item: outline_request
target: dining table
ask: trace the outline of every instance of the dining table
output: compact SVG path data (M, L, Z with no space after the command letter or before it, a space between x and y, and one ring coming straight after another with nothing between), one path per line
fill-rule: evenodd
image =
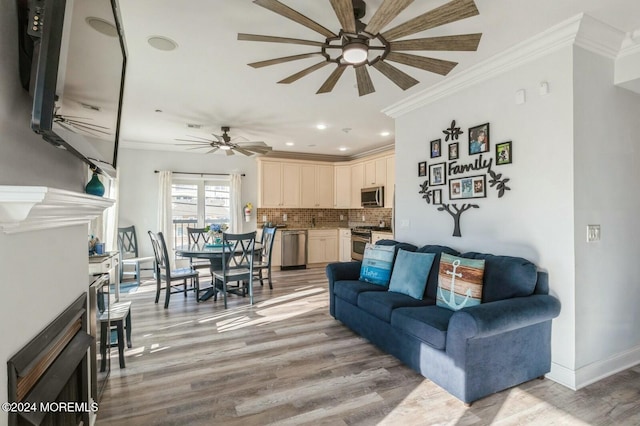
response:
M213 282L213 271L222 269L223 252L229 254L233 251L236 254L242 254L242 247L238 246L233 250L231 246L227 245L211 243L204 243L200 242L176 247L176 255L188 258L208 259L211 263L210 268ZM212 297L215 293L215 283L212 282L212 286L203 293L199 298L200 301L205 301ZM254 257L260 253L262 249L262 245L257 242L254 245Z

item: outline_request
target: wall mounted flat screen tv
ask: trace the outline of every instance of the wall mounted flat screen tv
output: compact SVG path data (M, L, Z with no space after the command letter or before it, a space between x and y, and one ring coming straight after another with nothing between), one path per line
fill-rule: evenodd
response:
M113 174L116 168L127 53L117 0L18 0L20 28L20 60L22 83L29 90L33 97L31 128L49 142L66 149L103 173Z

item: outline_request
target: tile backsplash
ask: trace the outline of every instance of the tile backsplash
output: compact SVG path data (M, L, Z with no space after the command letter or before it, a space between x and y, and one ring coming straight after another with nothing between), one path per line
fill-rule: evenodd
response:
M259 227L265 222L271 222L274 224L285 224L289 227L312 227L313 220L315 220L315 227L322 227L333 226L340 227L349 227L367 225L379 226L381 220L385 222L385 226L389 226L391 220L392 210L388 208L348 209L324 209L268 208L258 208L256 212L257 214L257 223Z

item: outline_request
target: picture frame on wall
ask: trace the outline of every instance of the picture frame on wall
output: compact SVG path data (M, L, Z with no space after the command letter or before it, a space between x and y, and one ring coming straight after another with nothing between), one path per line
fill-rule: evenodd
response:
M442 154L442 150L441 152L442 146L441 139L435 139L437 140L432 140L430 143L430 158L436 158L441 156Z
M485 153L490 151L490 127L489 123L485 123L468 129L469 141L469 155L473 155Z
M436 205L441 205L442 203L442 190L440 189L436 189L438 190L433 190L433 204Z
M446 162L434 164L429 165L429 182L431 186L438 186L446 184Z
M495 148L496 158L496 165L503 165L512 163L512 141L508 141L502 143L496 144Z
M422 162L418 163L418 175L419 177L423 177L427 175L427 164L425 160L424 162Z
M486 175L479 175L477 176L465 177L461 178L451 179L449 183L449 197L451 200L472 198L486 198Z
M459 146L458 142L453 143L449 144L448 149L448 159L451 160L455 160L459 158Z

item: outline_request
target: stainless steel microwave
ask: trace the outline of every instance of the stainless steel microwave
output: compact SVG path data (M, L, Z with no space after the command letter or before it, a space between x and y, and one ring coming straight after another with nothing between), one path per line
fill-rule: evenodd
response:
M366 208L375 207L384 207L384 189L383 185L378 187L366 188L361 189L361 206Z

